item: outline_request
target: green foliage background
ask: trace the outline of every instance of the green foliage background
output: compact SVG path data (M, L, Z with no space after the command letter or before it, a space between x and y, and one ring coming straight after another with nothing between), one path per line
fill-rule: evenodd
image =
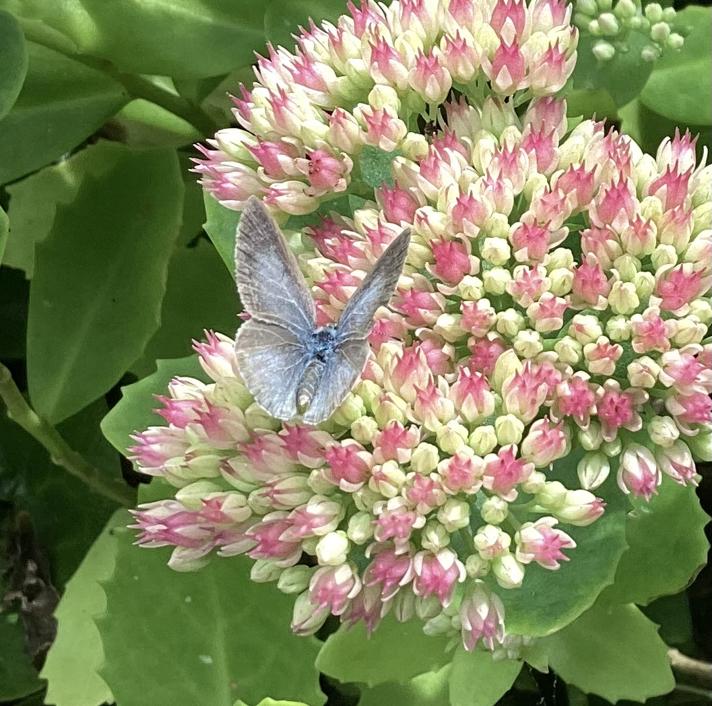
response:
M486 652L446 651L443 639L424 637L418 625L386 622L369 641L360 629L302 640L288 633L292 601L271 588L251 583L243 560L216 561L198 574L176 574L165 567L166 553L134 548L125 507L165 495L156 482L137 491L137 478L121 459L130 432L155 421L153 398L174 374L201 376L189 344L205 327L232 333L238 306L229 265L237 216L204 197L189 169L193 143L230 124L228 92L250 76L254 52L269 42L291 45L290 33L309 17L334 19L346 9L342 0L0 0L0 361L0 387L11 391L10 373L39 417L0 421L0 596L24 593L24 614L18 600L6 600L0 615L0 703L67 706L277 706L281 704L388 706L490 706L496 702L582 706L625 700L679 704L710 703L712 692L670 671L667 650L675 645L699 657L712 657L712 580L708 573L686 590L707 559L706 516L694 491L670 484L648 507L631 509L612 491L605 519L581 536L576 560L555 576L531 570L524 590L507 599L510 628L542 637L524 651L525 661L493 661ZM567 88L570 117L607 116L653 154L660 139L678 127L700 133L699 148L712 145L710 7L686 6L677 21L690 30L683 50L650 65L623 53L603 67L595 61L583 36L576 71ZM365 153L361 167L369 186L380 184L389 155ZM55 603L58 633L42 667L46 644L25 639L29 628L52 631ZM700 492L706 508L712 507L711 475ZM347 198L330 206L350 212L358 204Z

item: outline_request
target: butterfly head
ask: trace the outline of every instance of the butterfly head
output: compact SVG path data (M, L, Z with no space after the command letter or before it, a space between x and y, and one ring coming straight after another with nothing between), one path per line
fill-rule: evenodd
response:
M324 362L333 351L337 340L337 329L335 325L330 324L325 326L315 329L311 336L310 345L312 356L315 359Z

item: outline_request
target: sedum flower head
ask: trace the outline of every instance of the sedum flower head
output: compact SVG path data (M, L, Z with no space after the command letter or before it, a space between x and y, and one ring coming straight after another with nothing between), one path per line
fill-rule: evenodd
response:
M606 509L594 492L612 473L622 491L648 499L658 491L663 473L680 484L699 482L692 453L707 454L712 426L712 346L702 342L712 314L707 302L712 281L712 235L707 218L712 168L698 165L689 134L664 140L656 156L645 155L631 139L590 120L567 132L565 104L552 96L570 73L575 41L565 6L551 0L530 3L415 0L382 7L367 3L336 23L302 33L296 55L279 48L258 63L258 83L236 103L241 128L218 133L198 167L205 187L227 207L239 209L250 194L260 194L289 231L289 216L316 211L311 228L293 237L323 325L334 320L385 247L407 223L413 234L406 267L389 306L379 310L369 339L372 352L360 380L333 417L318 428L275 422L255 404L240 378L232 337L211 333L195 347L210 383L177 377L161 400L166 424L136 434L132 457L142 472L162 477L178 489L174 498L142 506L135 513L140 545L173 547L172 568L193 570L211 557L245 554L256 562L252 577L295 595L294 631L313 634L331 614L373 630L389 611L400 621L419 617L427 633L460 635L465 647L514 652L522 637L506 634L502 591L519 590L532 563L553 571L577 554L567 528L591 525ZM389 151L390 178L371 190L357 166L366 147ZM349 218L330 211L325 201L341 190L363 197ZM566 483L552 477L553 464L575 453L576 460ZM420 113L433 118L433 129L418 131Z

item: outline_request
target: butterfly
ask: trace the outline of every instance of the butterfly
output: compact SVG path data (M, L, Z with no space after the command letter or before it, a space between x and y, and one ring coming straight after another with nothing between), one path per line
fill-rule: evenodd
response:
M235 345L236 356L243 380L258 404L274 417L286 421L301 417L303 422L312 425L325 421L344 400L363 370L370 350L367 337L372 327L376 310L388 302L395 288L404 264L411 234L407 228L390 244L348 302L336 324L317 326L314 302L294 255L277 226L258 198L251 196L242 214L237 233L235 253L237 289L244 308L250 316L238 330Z

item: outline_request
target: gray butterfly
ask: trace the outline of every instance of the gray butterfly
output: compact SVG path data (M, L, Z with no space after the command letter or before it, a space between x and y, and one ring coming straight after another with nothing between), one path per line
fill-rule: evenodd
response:
M239 328L236 341L236 353L240 371L247 387L258 403L275 418L288 421L300 415L306 424L317 424L327 419L345 398L364 368L369 352L367 339L377 309L388 302L395 288L405 260L411 235L406 229L391 243L346 305L337 324L317 327L315 320L315 306L295 257L278 228L260 201L252 196L241 215L236 244L236 280L241 301L250 318Z

